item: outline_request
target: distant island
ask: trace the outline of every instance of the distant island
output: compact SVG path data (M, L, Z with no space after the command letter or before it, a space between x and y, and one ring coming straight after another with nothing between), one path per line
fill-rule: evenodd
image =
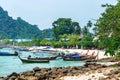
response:
M2 6L1 8L0 6L0 38L16 39L22 39L20 38L24 39L22 38L26 39L30 39L34 37L39 38L51 37L52 33L52 29L50 29L40 30L37 25L34 25L30 24L21 18L19 16L16 20L9 16L7 11L3 10Z

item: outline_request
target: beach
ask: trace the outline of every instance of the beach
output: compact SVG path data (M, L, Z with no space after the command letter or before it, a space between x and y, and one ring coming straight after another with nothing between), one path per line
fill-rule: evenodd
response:
M109 77L103 74L107 73L105 74L110 73L110 71L115 69L116 68L112 68L108 67L110 68L106 68L104 69L102 68L99 70L92 71L92 70L89 72L84 73L86 74L80 74L77 76L66 76L61 78L61 80L103 80L103 79L105 80L106 77ZM98 59L107 58L111 57L109 56L104 55L105 51L104 50L89 50L89 56L90 54L91 56L91 53L95 51L95 55L96 55L98 51L99 51L97 58ZM85 55L88 50L76 49L62 49L63 52L67 51L74 52L80 52L81 53L82 51L83 55L84 53ZM116 64L119 62L96 62L96 63L109 66L110 65ZM102 79L101 79L99 78L104 78ZM120 80L120 78L118 79L119 80Z
M109 65L118 64L118 62L106 62L102 61L104 62L89 62L84 64L84 66L77 66L61 67L45 68L40 68L36 66L36 67L31 70L27 70L23 72L18 73L14 72L9 75L6 77L1 77L0 80L6 80L4 79L11 80L120 80L120 76L119 67L112 67ZM111 56L106 56L104 55L104 51L102 50L89 50L89 54L90 55L93 53L91 52L95 52L94 56L95 55L98 53L97 59L100 60L98 59L107 58ZM66 49L58 48L60 49L56 49L63 52L69 51L70 52L80 52L78 53L86 54L86 53L88 50L76 49Z

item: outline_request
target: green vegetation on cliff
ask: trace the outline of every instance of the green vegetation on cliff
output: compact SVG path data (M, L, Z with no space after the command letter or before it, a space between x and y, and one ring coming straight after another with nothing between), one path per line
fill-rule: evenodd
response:
M32 25L25 21L19 17L16 19L16 20L9 16L7 11L4 11L0 6L0 38L10 38L14 39L17 38L15 39L20 38L30 39L34 37L38 38L51 37L52 36L52 32L51 29L49 29L43 30L43 31L38 28L37 25Z

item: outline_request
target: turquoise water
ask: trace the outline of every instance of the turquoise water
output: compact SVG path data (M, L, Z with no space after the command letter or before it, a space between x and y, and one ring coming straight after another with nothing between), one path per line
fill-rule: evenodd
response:
M84 64L84 62L80 61L64 61L61 59L52 60L48 63L22 63L18 57L16 56L0 56L0 76L6 76L13 72L20 72L28 70L32 70L33 68L37 66L41 68L57 67L61 67L74 66L80 66ZM30 53L32 56L32 53L28 52L20 52L22 53L21 56L24 57L29 55ZM11 50L5 49L2 51L13 51ZM46 54L49 55L50 57L50 54Z

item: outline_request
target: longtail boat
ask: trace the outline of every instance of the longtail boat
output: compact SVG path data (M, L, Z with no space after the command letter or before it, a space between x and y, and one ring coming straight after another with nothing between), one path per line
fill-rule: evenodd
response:
M52 60L56 59L59 55L54 55L56 56L44 57L36 57L34 58L28 57L28 60Z
M41 60L31 59L33 60L28 59L24 59L19 56L18 56L20 60L24 63L48 63L50 61L46 59L47 60Z
M95 58L83 57L76 58L68 57L62 57L64 61L78 61L91 60L96 58L94 57Z
M92 56L86 56L88 55L84 56L80 56L76 58L75 58L71 56L62 56L63 60L68 61L82 61L91 60L95 60L97 58L99 51L98 51L97 55L93 56L93 53Z

